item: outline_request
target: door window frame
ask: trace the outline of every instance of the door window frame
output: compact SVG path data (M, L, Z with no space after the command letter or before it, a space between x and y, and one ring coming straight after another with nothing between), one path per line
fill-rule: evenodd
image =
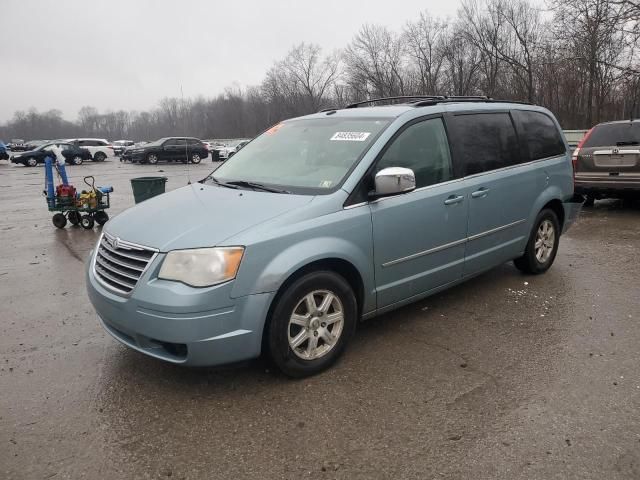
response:
M352 207L364 204L368 204L390 198L394 198L400 195L410 195L415 192L461 179L461 167L455 159L451 141L451 129L448 123L447 119L451 114L448 112L439 112L411 119L401 126L391 137L377 155L345 202L342 208ZM374 199L368 198L368 193L370 189L368 184L373 180L373 175L378 164L387 151L400 135L413 125L437 118L441 119L445 131L451 164L452 177L446 181L424 186L405 193L391 196ZM363 200L358 199L363 195L367 197Z
M462 160L463 156L459 145L454 144L452 151L452 155L455 159L455 163L459 166L461 178L470 178L488 174L506 169L517 167L529 162L528 157L528 151L523 144L525 140L523 135L520 134L519 126L512 114L512 109L503 109L475 110L458 111L449 113L451 120L451 129L456 136L462 136L465 132L460 132L454 122L452 117L467 115L496 114L507 114L513 127L516 137L517 153L518 159L517 163L468 175L466 171L466 166Z

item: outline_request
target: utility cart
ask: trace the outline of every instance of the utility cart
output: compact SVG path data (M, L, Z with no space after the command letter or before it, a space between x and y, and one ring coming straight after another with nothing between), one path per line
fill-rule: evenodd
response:
M47 157L45 163L46 190L44 192L47 202L48 210L55 213L52 218L52 223L58 228L64 228L68 222L74 225L80 225L85 229L92 229L96 223L103 225L108 221L109 217L105 210L110 207L110 195L113 191L113 187L95 187L95 177L91 176L84 177L84 182L90 189L78 193L75 187L68 182L64 165L54 165L53 160ZM54 167L62 182L54 188L53 183L53 173Z

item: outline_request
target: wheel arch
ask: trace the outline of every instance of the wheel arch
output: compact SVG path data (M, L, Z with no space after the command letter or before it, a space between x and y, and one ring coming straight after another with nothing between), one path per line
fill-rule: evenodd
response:
M355 265L347 260L337 257L328 257L311 261L303 266L292 272L282 283L277 290L269 306L262 331L261 352L266 352L268 348L267 338L272 315L273 311L279 300L288 287L298 279L309 273L320 271L328 271L336 273L344 278L352 289L356 298L358 313L358 320L361 318L364 304L365 287L362 277Z
M543 206L541 210L548 209L552 210L557 216L559 223L560 231L562 233L565 220L565 213L564 209L563 204L560 200L556 198L549 201Z

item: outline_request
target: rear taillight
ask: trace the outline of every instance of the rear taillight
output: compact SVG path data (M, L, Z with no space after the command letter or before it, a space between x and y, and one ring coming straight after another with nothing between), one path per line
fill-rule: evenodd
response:
M578 164L578 159L580 150L585 142L587 141L593 130L593 128L590 128L578 144L573 152L572 157L573 176L574 182L575 187L575 175L577 170Z

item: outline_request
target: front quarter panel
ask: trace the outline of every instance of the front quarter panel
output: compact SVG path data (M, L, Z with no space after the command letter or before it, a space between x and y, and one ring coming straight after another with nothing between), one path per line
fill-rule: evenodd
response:
M239 297L251 294L274 292L278 290L286 280L298 270L313 262L329 259L340 259L348 262L357 269L362 279L364 289L363 314L375 309L375 286L372 260L373 256L371 217L369 206L364 205L350 209L344 209L318 217L276 227L259 241L248 244L232 292L232 297Z

